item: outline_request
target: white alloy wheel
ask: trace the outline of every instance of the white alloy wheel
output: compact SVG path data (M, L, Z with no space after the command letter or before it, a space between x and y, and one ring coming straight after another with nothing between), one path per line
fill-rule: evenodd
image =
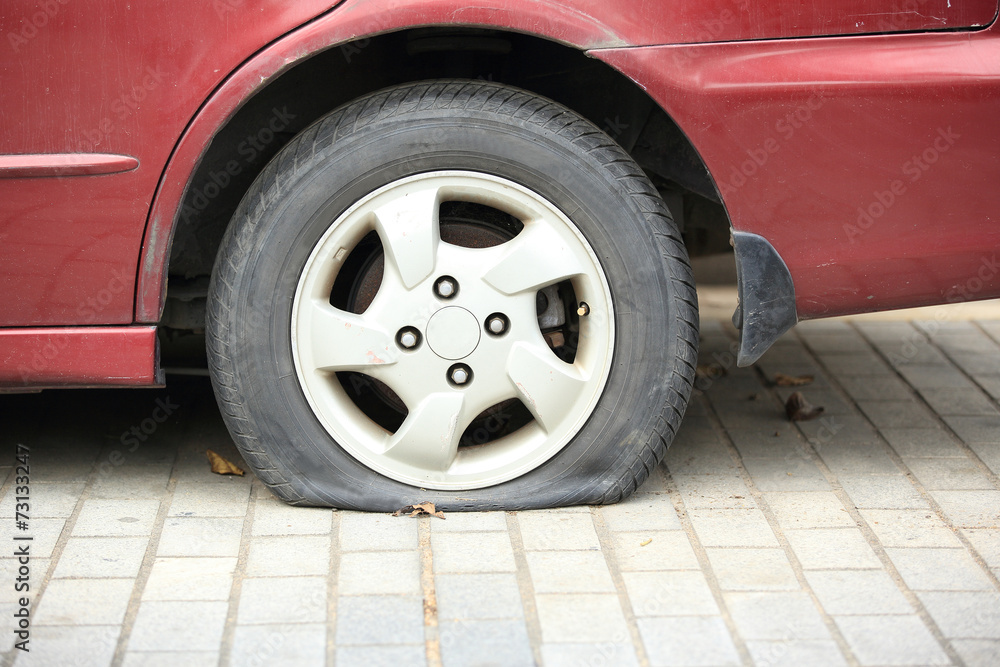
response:
M303 269L294 295L291 323L292 356L298 378L309 405L330 436L362 464L394 480L414 486L446 490L482 488L510 480L536 468L558 453L586 423L602 394L610 370L614 345L614 316L608 280L592 247L567 216L539 194L504 178L471 171L439 171L402 178L369 194L340 215L316 244ZM443 241L438 212L447 201L469 202L507 213L523 225L511 239L488 247L467 247ZM385 259L380 283L364 309L332 306L331 293L358 245L376 233ZM570 364L553 350L561 340L545 336L540 325L539 292L560 284L574 302L557 304L579 313L579 337ZM356 386L342 380L346 372L374 379L405 417L396 429L390 428L357 398ZM481 444L467 443L469 426L491 412L508 410L519 401L531 416L519 427Z

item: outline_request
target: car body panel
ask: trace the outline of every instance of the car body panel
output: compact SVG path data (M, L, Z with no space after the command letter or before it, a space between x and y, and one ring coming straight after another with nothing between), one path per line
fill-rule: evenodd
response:
M53 177L0 174L0 326L43 326L85 324L125 324L133 322L135 276L149 207L163 167L192 116L216 87L255 50L329 8L335 0L288 3L277 0L218 0L208 3L138 2L99 11L90 3L52 1L47 12L34 2L5 2L0 23L7 53L0 60L0 106L5 130L0 137L0 156L33 155L53 167L60 166L60 155L107 153L137 158L139 167L122 173Z
M601 51L594 54L643 84L686 131L714 176L734 229L767 237L793 275L800 319L989 298L1000 296L1000 224L993 194L1000 179L1000 135L995 128L1000 109L1000 31L993 28L977 34L921 34Z
M163 386L164 380L158 368L156 334L155 326L23 328L0 330L0 388L46 388L104 386Z

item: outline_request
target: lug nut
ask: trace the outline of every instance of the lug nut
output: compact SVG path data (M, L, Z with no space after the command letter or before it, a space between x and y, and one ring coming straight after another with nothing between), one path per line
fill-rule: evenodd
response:
M467 366L463 364L456 364L449 369L448 376L451 382L456 385L465 385L471 380L472 374L471 369Z
M399 346L405 349L413 349L420 343L420 335L418 331L411 327L405 327L398 332L396 339Z
M446 276L438 279L435 283L435 291L438 296L445 299L449 299L455 296L458 290L457 282L451 277Z
M498 336L504 334L509 326L509 322L504 315L497 313L487 318L486 325L487 330L492 334Z

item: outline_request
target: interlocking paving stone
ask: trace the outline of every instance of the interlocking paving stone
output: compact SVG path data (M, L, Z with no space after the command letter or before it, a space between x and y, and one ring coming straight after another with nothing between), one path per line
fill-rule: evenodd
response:
M660 571L656 572L626 572L622 574L626 590L631 602L633 614L638 617L649 616L674 616L715 615L719 614L719 609L705 576L701 571Z
M951 642L953 647L968 667L993 667L1000 663L1000 639L958 639Z
M997 414L997 410L987 396L977 389L932 389L926 388L921 390L921 395L938 415L959 416L987 416Z
M568 643L552 644L542 644L541 653L546 667L584 667L592 664L603 665L614 665L618 667L638 667L639 663L636 656L635 649L631 644L606 642L598 644L572 644Z
M797 458L763 459L744 458L743 462L755 484L760 491L771 492L826 491L830 486L818 467L813 462Z
M961 531L984 560L988 567L995 568L1000 568L1000 527L991 529L967 529Z
M673 478L675 485L683 500L685 506L688 510L711 509L752 509L756 507L749 490L745 483L738 476L714 474L675 474ZM633 530L644 527L629 522L618 529L623 530ZM681 525L679 522L672 526L665 526L665 528L675 527L679 529Z
M878 568L882 565L859 529L850 528L836 528L834 529L807 529L786 531L786 536L794 553L805 570L820 569Z
M332 511L321 508L304 508L289 506L274 497L266 497L257 501L254 506L253 535L320 535L329 533L332 528Z
M880 432L897 453L903 457L962 457L967 456L965 452L952 436L939 427L931 428L912 428L884 429Z
M974 389L975 385L967 376L958 369L948 366L930 366L904 365L899 368L899 372L910 385L917 389Z
M337 646L357 645L419 644L423 650L424 634L424 616L422 600L419 596L346 596L338 601L337 611L336 640Z
M699 569L698 562L687 535L679 531L644 531L642 532L617 532L613 534L613 545L619 568L623 571L677 570Z
M326 621L327 613L325 578L317 577L271 577L243 579L236 622L242 625L259 624L322 623Z
M777 547L778 543L763 513L758 509L693 509L688 512L702 546L708 547L729 546L736 547Z
M73 529L73 536L140 536L150 534L160 503L156 500L88 500L84 502Z
M58 579L50 583L34 617L34 622L39 625L120 625L123 621L135 583L134 579Z
M1000 593L995 590L987 592L922 592L917 595L946 637L969 638L991 638L995 639L1000 625Z
M54 578L133 578L137 576L150 538L142 537L115 538L109 537L71 537L67 542L53 573Z
M256 538L251 542L246 572L249 577L303 575L325 576L329 572L331 543L330 535L294 535L292 536L264 536Z
M450 513L446 520L435 521L431 525L432 531L439 532L506 531L506 515L502 512L468 512L466 513ZM395 537L394 546L385 546L380 548L410 548L410 540L416 545L416 522L403 523L392 517L382 517L382 525L386 528L392 528ZM341 528L342 544L344 539L349 539L350 525L345 523L342 518ZM361 532L369 531L369 527L366 523L366 530ZM365 539L362 535L357 538Z
M741 636L749 640L830 639L830 634L819 612L812 601L804 592L730 592L725 594L725 601Z
M231 656L231 665L282 664L309 666L321 666L325 664L327 644L327 629L324 623L291 625L287 624L252 626L238 626L235 631Z
M543 642L600 643L608 642L615 643L628 641L628 627L619 603L618 595L611 594L538 594L535 598ZM601 623L594 623L595 619L601 619Z
M839 484L857 509L929 509L929 503L918 491L906 476L900 473L893 475L838 475Z
M142 601L129 640L129 651L166 651L179 648L196 651L210 651L218 648L221 641L229 603L222 601L213 602L199 601Z
M595 593L614 592L615 588L603 554L599 552L589 551L539 551L526 553L526 556L535 593Z
M860 510L860 512L878 538L880 543L886 547L960 547L961 544L954 532L933 512L928 510Z
M345 554L341 557L338 582L338 592L342 595L378 595L382 594L415 595L420 594L420 565L419 554L412 551L399 551L395 552L357 552Z
M833 616L845 615L903 614L912 613L913 609L889 575L883 569L873 570L822 570L805 572L805 576L825 612Z
M80 664L81 658L85 656L83 664L90 666L111 665L121 630L120 626L78 625L73 626L59 625L57 626L40 626L33 629L30 641L30 652L14 651L14 664L20 667L63 665L71 665Z
M386 515L373 515L356 512L342 512L339 517L340 521L339 538L340 549L345 552L354 551L371 551L412 550L418 546L417 521L400 521L399 518ZM499 530L506 529L503 525ZM435 530L439 527L434 525ZM448 522L438 522L443 524Z
M778 549L730 549L715 548L706 550L721 590L798 590L799 586L791 566L782 550Z
M787 529L845 527L851 527L856 524L836 495L831 492L790 492L786 493L764 493L765 500L781 526Z
M903 401L864 401L860 403L861 409L877 428L901 428L905 427L930 428L937 424L930 412L918 404L910 400Z
M969 554L962 550L927 548L887 548L886 552L909 588L914 591L989 590L993 588L992 583Z
M173 499L168 512L169 516L226 517L245 517L249 503L250 485L236 476L237 481L225 484L219 483L178 482L174 490Z
M237 558L215 558L185 557L183 558L157 558L154 562L142 594L142 600L228 600L231 592L233 577L237 564Z
M439 627L440 647L443 666L449 667L462 667L483 662L483 656L489 656L489 661L495 664L516 667L531 667L534 663L529 638L523 621L509 620L463 620L443 621Z
M1000 413L989 416L945 416L944 419L948 426L954 430L958 437L968 444L979 443L988 443L995 444L997 440L997 435L1000 431Z
M920 619L914 615L859 616L835 616L837 625L862 665L946 665L951 663L946 654Z
M175 667L182 664L186 667L214 667L220 663L220 651L168 651L160 652L138 651L127 651L124 656L123 667Z
M959 528L995 528L1000 526L1000 490L988 490L952 491L935 491L933 495L936 502L940 504L943 510Z
M656 496L644 494L636 494L625 501L614 505L604 506L600 508L599 512L608 528L613 531L657 530L681 530L681 524L668 497L662 495Z
M157 556L229 556L234 557L238 555L243 525L243 519L230 518L168 517L164 523L157 551Z
M524 613L515 574L443 574L435 577L435 583L438 615L440 619L466 619L475 620L484 619L523 618Z
M106 474L98 474L89 490L90 497L108 499L159 499L166 492L172 471L171 464L125 466L113 470Z
M489 532L487 533L442 533L432 534L433 563L435 573L466 573L511 572L515 571L514 558L508 534L504 532Z
M338 646L336 653L336 664L340 667L396 667L407 666L420 667L427 664L425 647L420 643L419 645L394 646L389 645L377 646Z
M805 665L812 667L836 667L848 664L833 640L804 640L796 639L766 640L768 641L752 640L747 642L747 648L755 665L765 665L769 667L799 667Z
M904 459L905 463L925 488L932 490L991 490L996 488L988 477L982 471L976 463L967 457L960 458L910 458Z
M578 513L528 512L519 514L518 519L525 550L556 550L599 549L599 543L590 514Z
M739 665L739 658L733 642L722 620L716 617L693 616L693 617L642 618L637 621L642 638L646 646L651 665L661 666L696 667L714 665Z
M733 473L737 472L737 466L725 445L717 441L713 432L713 440L699 443L692 443L683 436L686 432L683 428L678 432L678 437L667 451L664 461L666 466L670 471L683 474L716 474Z

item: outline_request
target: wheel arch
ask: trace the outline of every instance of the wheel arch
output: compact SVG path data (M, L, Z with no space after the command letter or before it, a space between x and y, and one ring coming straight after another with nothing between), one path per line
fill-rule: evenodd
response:
M607 64L586 54L587 43L577 34L571 36L577 43L498 28L452 25L398 29L359 39L345 39L343 25L325 22L308 25L258 53L227 79L203 105L179 141L167 165L153 201L140 261L135 312L137 322L173 321L181 328L196 328L203 309L200 301L222 234L242 196L268 160L298 132L315 119L352 99L386 86L429 78L485 78L515 85L557 101L591 120L614 138L649 172L675 215L687 224L685 238L693 255L701 249L716 251L729 242L729 221L703 159L677 123L639 85ZM166 313L168 275L172 277L171 300L171 313Z

